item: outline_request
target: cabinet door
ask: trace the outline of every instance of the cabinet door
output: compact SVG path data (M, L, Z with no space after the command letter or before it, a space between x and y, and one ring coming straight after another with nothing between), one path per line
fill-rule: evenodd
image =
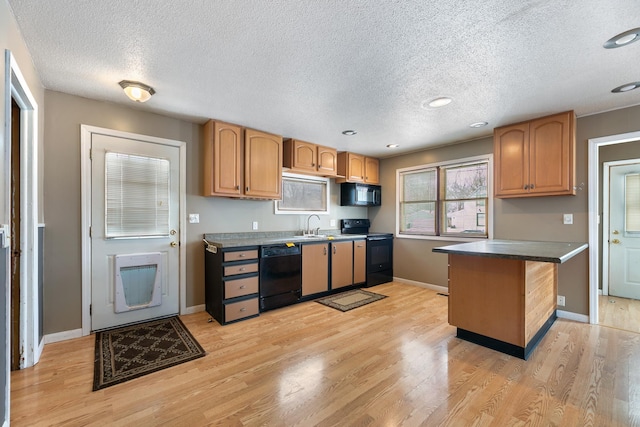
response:
M495 188L495 197L508 196L516 196L528 193L529 183L529 123L521 123L514 125L494 129L494 158L495 166L494 170Z
M346 177L348 181L355 182L364 182L365 172L365 160L364 156L352 153L348 153L347 158L347 172Z
M375 158L365 157L365 173L364 179L366 183L371 184L379 184L379 160Z
M210 121L205 124L204 133L204 195L209 196L213 195L238 196L242 194L242 172L241 174L243 139L242 130L240 126L219 122Z
M321 244L306 244L302 245L302 296L310 295L328 291L329 287L329 243L323 243Z
M366 246L367 242L364 240L358 240L354 242L353 271L353 282L357 284L366 282Z
M530 182L529 192L536 195L575 194L573 187L574 183L574 162L575 140L572 136L573 130L573 112L568 112L546 117L530 122L529 136L530 172Z
M347 241L343 242L331 242L331 262L332 264L331 269L332 273L331 280L331 288L334 289L347 286L353 284L353 241Z
M270 199L281 199L282 165L282 137L280 136L250 129L245 129L245 169L244 174L245 182L244 195L252 197Z
M329 147L321 146L317 146L318 167L317 168L318 172L326 176L333 176L337 175L337 150L333 148Z
M315 173L317 168L317 152L315 144L310 143L298 140L293 140L293 168L302 171L306 171Z

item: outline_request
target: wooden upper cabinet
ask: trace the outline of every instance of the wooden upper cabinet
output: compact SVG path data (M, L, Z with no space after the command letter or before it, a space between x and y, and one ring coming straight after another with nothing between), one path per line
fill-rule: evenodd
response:
M329 147L320 146L315 144L295 139L284 139L284 149L283 166L292 170L290 171L316 175L333 176L337 175L337 150Z
M247 198L281 199L282 150L282 137L258 131L243 128L242 126L211 120L204 125L204 180L203 195L208 196L217 196Z
M337 176L337 150L334 148L323 146L317 145L318 165L318 172L325 176Z
M340 152L338 155L338 174L345 177L336 179L336 182L354 182L372 184L379 184L379 159L368 157L359 154L348 152Z
M365 183L372 184L379 184L379 161L377 158L365 157Z
M495 197L503 198L560 195L575 195L575 116L572 110L571 111L494 129Z
M219 195L224 196L240 196L242 192L242 168L243 146L243 134L241 126L210 120L204 125L204 196L211 196Z
M251 129L245 129L244 178L244 194L248 197L252 197L270 199L281 199L282 175L283 143L281 136Z

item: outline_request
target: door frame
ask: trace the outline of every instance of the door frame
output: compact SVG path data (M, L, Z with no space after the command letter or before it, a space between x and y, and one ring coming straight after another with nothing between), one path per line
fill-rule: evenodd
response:
M180 314L186 314L186 142L126 132L81 124L81 197L82 277L82 336L90 335L91 331L91 316L90 312L91 298L91 243L90 236L91 214L91 174L92 168L90 156L92 134L100 134L114 137L130 139L178 147L180 160L179 206L179 224L180 228L179 239L179 304Z
M640 164L640 159L627 159L623 160L619 160L606 162L603 163L603 177L602 181L603 185L603 216L602 223L603 227L602 240L602 283L602 295L609 295L609 245L604 244L605 240L605 236L609 236L610 231L609 227L610 215L610 202L609 198L610 170L611 167L621 166L631 164Z
M11 51L5 49L5 153L4 175L5 183L4 218L10 222L11 216L10 202L11 172L11 101L12 97L19 106L21 116L20 143L21 155L20 159L21 175L20 179L21 207L21 238L20 247L21 253L20 266L21 270L20 277L21 284L20 295L20 345L23 350L19 365L20 369L31 367L37 363L44 347L44 334L39 331L41 312L38 284L38 255L39 251L38 230L38 190L38 127L39 107ZM6 232L5 245L11 245L8 241L11 237L9 231L11 226ZM7 278L9 284L11 279Z
M600 247L600 243L598 233L598 227L600 219L598 198L599 194L598 183L599 185L599 147L635 141L640 140L640 131L588 139L588 216L589 238L589 324L598 324L598 288Z

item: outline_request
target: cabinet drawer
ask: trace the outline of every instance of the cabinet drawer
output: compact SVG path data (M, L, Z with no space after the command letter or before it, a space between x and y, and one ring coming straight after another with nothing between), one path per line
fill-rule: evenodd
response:
M224 267L224 275L227 276L256 272L258 271L258 263L256 262L254 263L246 264L232 265Z
M258 276L251 277L237 280L230 280L225 282L224 289L224 299L228 299L251 294L258 293L259 289L259 280Z
M258 298L251 299L225 305L225 322L229 322L251 316L259 314Z
M224 252L223 262L236 261L254 259L258 259L258 249L254 250L239 251L229 252Z

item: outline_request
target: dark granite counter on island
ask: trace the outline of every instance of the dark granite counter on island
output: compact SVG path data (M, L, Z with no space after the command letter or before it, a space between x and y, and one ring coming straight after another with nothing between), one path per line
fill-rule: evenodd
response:
M448 253L449 277L449 323L457 328L458 337L526 360L556 319L557 281L557 267L587 248L588 244L578 243L519 241L503 240L485 240L433 248L433 252Z

